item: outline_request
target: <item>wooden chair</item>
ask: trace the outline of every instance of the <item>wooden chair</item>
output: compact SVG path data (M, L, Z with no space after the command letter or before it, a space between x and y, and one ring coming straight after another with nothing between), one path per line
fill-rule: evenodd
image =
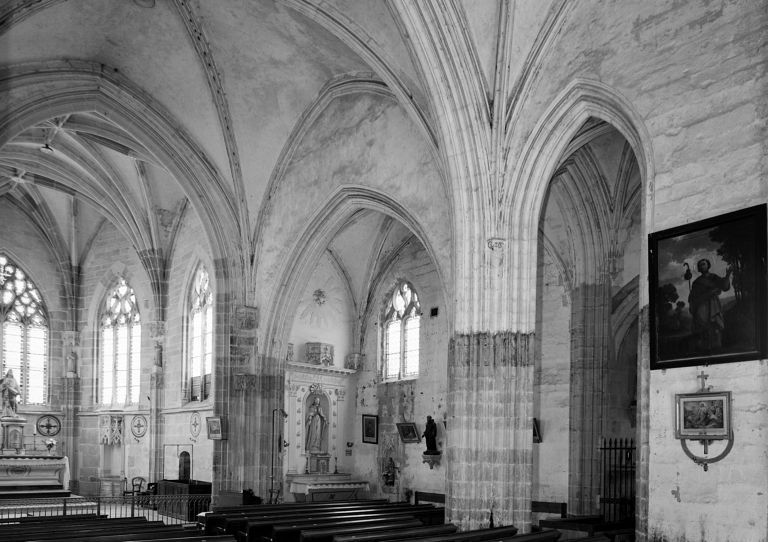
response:
M136 476L131 479L131 487L129 490L126 486L123 492L123 497L128 495L133 496L137 496L142 492L144 484L146 480L140 476ZM127 487L127 478L126 480L126 485Z

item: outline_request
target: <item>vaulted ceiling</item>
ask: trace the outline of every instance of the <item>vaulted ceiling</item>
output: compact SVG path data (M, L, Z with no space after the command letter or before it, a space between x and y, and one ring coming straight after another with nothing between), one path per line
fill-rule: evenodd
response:
M347 80L374 82L388 89L432 147L440 147L439 101L425 56L417 50L422 41L411 33L418 27L407 19L415 8L399 0L8 0L0 2L0 67L87 62L117 73L150 99L204 155L214 169L249 241L257 227L270 181L290 139L324 89ZM56 251L78 265L83 261L90 243L106 220L112 223L140 250L149 249L168 254L179 219L186 212L195 212L181 185L153 153L99 110L52 117L5 135L0 152L0 196L22 208L48 238ZM563 0L543 0L527 3L492 0L434 0L423 13L448 13L470 46L468 57L476 68L479 86L490 104L503 74L510 88L521 86L546 38L565 8ZM357 235L371 235L371 240L346 241L335 246L374 246L379 226L355 229ZM347 257L349 270L360 266L352 249ZM402 228L403 239L412 234Z

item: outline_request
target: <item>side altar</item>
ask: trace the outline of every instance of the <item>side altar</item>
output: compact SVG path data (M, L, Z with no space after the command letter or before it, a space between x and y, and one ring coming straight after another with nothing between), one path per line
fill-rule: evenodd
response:
M363 497L360 492L367 493L369 489L369 483L361 480L353 480L351 474L340 473L336 474L286 474L286 481L290 492L296 502L315 501L351 500Z
M24 447L24 430L27 420L17 414L17 405L19 393L19 387L10 368L0 383L0 398L2 402L2 411L0 415L0 427L2 431L2 448L0 452L0 498L69 496L68 486L69 482L69 463L67 457L51 455L49 447L49 454L40 454L36 452L28 456Z

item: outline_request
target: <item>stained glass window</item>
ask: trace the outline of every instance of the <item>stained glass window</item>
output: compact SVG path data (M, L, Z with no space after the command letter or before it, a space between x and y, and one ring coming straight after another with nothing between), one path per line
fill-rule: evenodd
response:
M2 370L3 376L10 368L20 385L21 393L18 400L21 404L46 404L48 394L48 317L39 291L23 270L5 255L0 254L0 324L0 353L2 357Z
M401 281L397 286L388 302L385 312L384 323L384 346L383 375L386 380L391 380L417 377L419 372L419 339L421 310L417 294L409 282Z
M201 265L196 271L190 292L189 302L190 310L188 325L188 369L189 375L188 392L188 399L194 401L200 401L208 398L210 393L213 352L213 295L207 270Z
M101 317L101 369L100 404L105 405L123 406L139 403L140 379L140 361L141 323L137 299L132 288L121 278L116 286L106 298Z

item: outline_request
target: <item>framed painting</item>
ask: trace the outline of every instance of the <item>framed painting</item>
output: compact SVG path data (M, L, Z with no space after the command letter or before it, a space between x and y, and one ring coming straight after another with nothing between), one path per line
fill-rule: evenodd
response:
M378 416L376 415L362 414L362 439L363 443L367 443L378 444Z
M420 436L417 428L415 423L411 422L405 422L403 423L397 423L397 428L402 442L407 443L416 443L420 442Z
M731 432L731 392L698 392L700 393L676 394L676 423L675 438L680 439L704 439L708 440L729 439Z
M757 206L658 232L649 235L650 337L650 351L651 370L766 358L766 204Z
M207 429L207 433L208 439L217 440L221 440L226 439L223 428L223 422L221 417L207 417L206 420Z

